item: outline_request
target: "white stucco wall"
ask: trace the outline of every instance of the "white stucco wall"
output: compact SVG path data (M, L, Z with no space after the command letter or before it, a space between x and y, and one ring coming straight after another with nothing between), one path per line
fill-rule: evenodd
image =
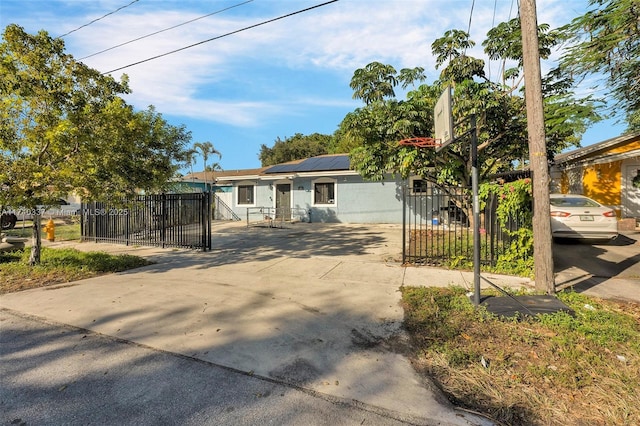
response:
M398 178L389 177L384 181L380 182L366 181L358 175L325 175L320 178L311 176L307 177L294 177L291 181L291 207L309 213L312 222L367 223L402 223L402 186L404 182ZM273 186L273 181L256 180L255 203L251 208L262 207L274 208L275 204ZM336 198L333 204L313 205L313 185L315 181L322 182L334 181L336 185L335 192ZM234 184L234 197L233 210L241 217L246 217L248 207L237 204L237 184Z

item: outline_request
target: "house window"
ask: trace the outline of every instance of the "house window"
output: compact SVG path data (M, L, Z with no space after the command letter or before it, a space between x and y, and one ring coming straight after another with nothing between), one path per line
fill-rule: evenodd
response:
M411 193L414 194L425 194L427 191L427 182L428 181L417 178L415 178L411 180Z
M314 191L314 196L313 205L336 205L336 185L334 180L328 181L329 180L315 181L313 185Z
M254 185L239 185L237 188L237 195L238 193L237 204L240 205L254 205Z

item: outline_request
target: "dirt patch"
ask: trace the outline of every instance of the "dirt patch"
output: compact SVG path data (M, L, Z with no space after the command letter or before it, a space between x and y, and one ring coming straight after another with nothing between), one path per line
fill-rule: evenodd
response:
M309 361L303 358L296 358L293 362L281 366L273 371L269 372L269 376L290 383L298 385L304 385L312 382L318 378L321 372Z

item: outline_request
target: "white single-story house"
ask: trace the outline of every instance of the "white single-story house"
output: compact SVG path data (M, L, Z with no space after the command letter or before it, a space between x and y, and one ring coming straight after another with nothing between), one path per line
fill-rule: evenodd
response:
M217 197L241 218L251 221L266 217L285 215L284 219L317 222L362 223L403 223L403 186L408 183L397 176L388 175L381 181L372 181L366 180L350 167L349 157L346 153L320 156L254 169L208 172L208 178L215 182L213 189ZM185 183L201 180L201 172L183 177ZM412 178L409 183L411 189L421 182L419 178Z

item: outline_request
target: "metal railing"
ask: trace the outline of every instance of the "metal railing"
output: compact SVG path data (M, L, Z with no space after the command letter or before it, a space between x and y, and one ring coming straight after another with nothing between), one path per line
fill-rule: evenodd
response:
M234 220L238 221L243 220L231 208L214 193L213 196L213 200L214 220Z
M247 210L246 215L247 227L252 226L275 227L281 228L288 224L298 222L308 222L308 210L301 208L286 208L264 207L249 207Z
M81 209L81 237L83 241L106 242L130 245L191 248L204 250L211 249L211 199L207 193L186 193L178 194L142 195L132 199L112 204L97 202L83 203Z
M472 199L470 190L458 187L444 188L436 186L427 185L417 188L405 187L403 191L404 204L403 235L403 263L423 264L434 265L461 264L473 261L473 252ZM499 200L495 196L489 198L480 212L480 260L483 265L495 265L500 255L506 252L514 238L511 233L519 228L520 224L515 218L504 224L500 224L496 215L496 208Z

